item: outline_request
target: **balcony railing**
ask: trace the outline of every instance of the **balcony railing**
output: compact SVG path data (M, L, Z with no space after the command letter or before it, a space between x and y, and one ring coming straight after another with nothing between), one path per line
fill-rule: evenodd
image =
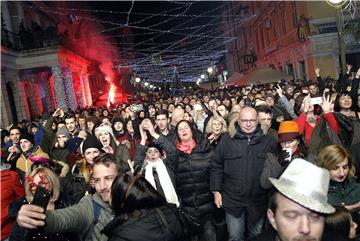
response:
M18 33L11 32L4 28L2 28L1 33L1 45L13 50L19 51L26 50L42 48L47 47L51 47L59 45L59 38L55 27L50 27L43 31L38 31L34 32L26 31L21 31Z

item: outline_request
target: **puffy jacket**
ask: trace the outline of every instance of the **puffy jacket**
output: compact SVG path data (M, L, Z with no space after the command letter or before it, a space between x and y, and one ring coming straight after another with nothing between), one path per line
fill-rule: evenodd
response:
M260 177L265 164L266 154L275 143L275 139L270 135L264 135L258 125L254 133L249 137L242 132L236 123L236 133L232 139L229 134L225 134L222 138L216 149L212 159L211 174L211 191L219 191L222 196L223 208L232 215L239 217L243 211L242 207L246 207L247 211L251 218L257 219L266 212L267 202L267 191L260 186Z
M16 218L16 216L11 217L10 210L12 205L16 199L20 199L24 197L25 193L24 188L21 184L18 176L16 172L9 170L10 166L8 163L1 165L0 177L0 181L2 190L1 197L1 239L5 239L10 236L11 228L12 230L12 225Z
M176 184L176 190L182 206L190 213L200 218L205 215L211 213L215 208L213 199L213 195L210 191L210 162L213 152L211 147L207 139L205 139L193 149L190 155L178 150L179 154L177 165L174 164Z
M174 211L167 206L163 206L157 210L163 214L160 215L155 209L145 210L141 210L142 214L135 216L133 215L128 217L126 221L120 216L113 219L105 228L103 232L109 236L109 241L166 241L172 241L183 240L183 233L181 223Z

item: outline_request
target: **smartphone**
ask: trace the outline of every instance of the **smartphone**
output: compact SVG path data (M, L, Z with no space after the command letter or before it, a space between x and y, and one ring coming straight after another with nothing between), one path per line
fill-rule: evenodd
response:
M316 98L311 98L310 103L311 105L322 104L322 97L314 97Z
M41 186L38 186L35 192L33 200L31 204L41 207L44 209L44 213L46 209L49 202L51 196L51 192L45 188Z

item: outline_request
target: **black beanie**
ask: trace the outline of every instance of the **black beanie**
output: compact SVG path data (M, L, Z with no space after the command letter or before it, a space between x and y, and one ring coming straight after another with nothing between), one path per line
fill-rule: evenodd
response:
M82 149L82 154L84 154L85 150L89 148L96 148L100 150L101 152L102 148L102 145L96 137L92 135L90 135L83 141L81 151Z
M120 123L124 124L124 119L120 117L115 117L112 121L112 125L113 125L117 122L122 122Z
M163 150L160 146L160 145L153 143L155 142L151 142L148 144L148 148L155 148L160 152L160 156L163 156Z
M34 139L33 135L27 132L25 132L20 135L20 139L19 140L25 139L29 141L34 145Z

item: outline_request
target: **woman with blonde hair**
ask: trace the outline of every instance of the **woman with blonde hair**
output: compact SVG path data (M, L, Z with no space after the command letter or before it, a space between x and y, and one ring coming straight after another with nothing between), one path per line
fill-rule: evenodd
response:
M227 124L224 118L219 115L213 115L209 120L209 121L207 124L205 131L205 136L209 141L211 145L215 148L221 139L223 133L227 132Z
M48 167L42 166L38 166L26 177L25 184L25 197L24 204L32 203L37 189L40 186L48 190L51 194L46 210L51 210L63 208L67 207L68 203L62 198L59 178L53 170ZM77 234L73 233L49 233L44 230L46 229L35 229L30 231L26 231L18 226L16 225L13 229L10 240L35 240L40 241L44 240L61 241L73 241L80 240L80 238Z
M351 155L343 146L339 145L329 145L321 150L317 157L317 165L326 169L330 171L330 181L328 195L328 203L334 206L343 206L350 211L355 211L360 208L360 183L357 183L354 175L355 171L355 166L351 157ZM358 212L355 216L359 216Z

